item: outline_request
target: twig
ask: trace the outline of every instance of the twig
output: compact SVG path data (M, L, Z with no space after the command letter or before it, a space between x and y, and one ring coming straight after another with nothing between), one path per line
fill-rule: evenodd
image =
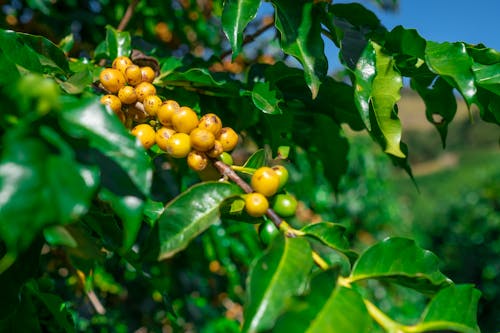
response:
M85 274L81 271L77 269L76 270L76 274L85 291L88 298L93 307L98 314L102 315L106 313L106 310L100 301L95 293L92 289L87 291L85 287L86 282L85 281Z
M261 27L252 34L245 36L244 41L243 39L242 46L243 46L253 41L259 36L270 28L275 24L274 19L272 20ZM220 58L223 59L232 53L232 49L229 49L221 53Z
M122 31L125 29L133 15L134 11L140 0L131 0L131 1L126 11L119 24L117 28L118 31Z

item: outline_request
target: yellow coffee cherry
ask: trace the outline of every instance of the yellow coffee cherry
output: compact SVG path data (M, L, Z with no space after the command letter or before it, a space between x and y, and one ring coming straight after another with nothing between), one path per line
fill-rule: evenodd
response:
M194 149L203 152L205 152L213 148L215 143L215 137L212 132L209 131L204 129L198 128L196 128L192 130L190 134L191 144Z
M156 133L152 126L148 124L139 124L134 127L131 131L132 134L137 137L145 149L148 149L152 147L155 143L155 139Z
M142 81L144 82L148 82L152 83L154 81L156 74L154 70L150 67L149 66L145 66L140 68L141 72Z
M100 100L101 103L107 106L116 113L116 112L121 111L122 104L120 99L116 96L114 95L109 94L102 96Z
M255 172L252 176L251 181L251 185L254 190L268 197L275 194L279 188L280 178L272 168L268 167L261 167L255 171Z
M223 147L220 141L216 140L214 140L214 146L209 150L205 153L211 158L216 158L220 156L224 151Z
M151 95L156 95L156 88L151 83L147 82L142 82L135 86L135 89L137 97L137 98L139 102L143 102L145 97Z
M160 107L157 113L157 118L160 123L165 126L172 126L172 115L179 110L180 106L179 105L176 101L172 100L166 100Z
M191 146L190 139L189 135L185 133L174 133L167 141L166 146L166 150L168 154L175 158L183 158L187 156L191 150Z
M130 86L123 86L118 92L118 96L122 103L127 104L132 104L136 102L137 100L137 96L134 88Z
M160 127L156 132L156 143L159 148L164 151L167 151L167 143L171 136L172 137L176 132L172 128L164 127Z
M113 68L118 70L124 74L126 68L134 63L132 61L129 57L123 56L119 56L113 60L112 67Z
M187 163L190 168L195 171L200 171L204 170L207 166L208 162L208 158L205 154L205 153L194 150L193 150L188 154L187 159Z
M189 107L180 107L178 111L173 114L171 120L173 128L178 132L186 133L189 134L192 130L196 128L198 124L198 117L196 113Z
M125 73L124 74L127 81L130 85L134 86L142 82L142 76L141 71L139 66L135 65L130 65L125 69Z
M286 183L287 183L289 175L288 170L282 165L276 165L272 167L272 168L278 176L279 178L279 189L283 188Z
M244 199L245 203L245 211L251 216L256 217L260 217L264 215L269 207L269 203L266 197L260 193L250 193L245 195Z
M203 115L200 119L198 126L200 128L208 130L214 134L217 137L219 133L222 128L222 122L218 116L216 114L212 113L208 113L208 114Z
M156 95L149 95L144 98L143 102L144 108L147 113L152 116L156 116L159 109L162 104L162 100Z
M221 129L217 138L221 143L225 152L230 151L234 149L238 142L238 135L232 128L228 127L225 127Z
M99 79L103 87L108 91L112 93L118 93L119 89L125 86L125 78L119 70L110 68L107 68L102 70L100 74Z

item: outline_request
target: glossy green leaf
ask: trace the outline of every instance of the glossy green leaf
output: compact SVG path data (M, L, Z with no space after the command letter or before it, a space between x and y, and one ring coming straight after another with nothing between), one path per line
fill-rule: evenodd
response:
M478 63L474 63L472 69L474 73L476 84L500 96L500 62L492 65L483 65Z
M426 56L426 63L433 72L442 76L453 86L460 92L469 106L476 101L476 93L477 91L474 80L474 75L471 68L473 64L472 58L468 54L464 43L439 43L428 41L425 52Z
M394 50L403 55L411 56L411 57L423 59L425 55L426 40L420 36L416 29L406 29L399 25L397 26L387 34L387 41L384 46L392 50Z
M302 64L304 71L306 82L312 94L313 99L317 96L321 82L326 75L328 67L326 58L324 52L324 43L321 36L321 23L319 17L313 7L313 3L301 1L293 2L285 0L273 0L272 2L275 8L276 26L281 34L281 45L284 52L293 56Z
M421 292L431 294L451 283L449 279L439 271L439 263L438 259L432 252L423 249L417 246L414 240L396 237L387 239L374 245L361 254L358 260L353 267L350 277L351 281L356 281L368 279L379 279L386 280L412 288Z
M78 94L83 92L84 90L89 88L92 83L93 79L93 75L89 69L85 68L85 69L70 76L68 80L61 82L60 87L66 92L70 94Z
M305 285L307 277L312 267L312 260L311 251L308 242L301 238L287 238L280 235L274 239L269 248L259 257L252 264L247 282L247 297L243 315L244 319L242 332L259 332L273 328L275 321L283 309L286 302L291 296L299 294Z
M190 89L199 89L202 91L209 90L217 96L232 97L239 94L239 87L236 81L232 81L229 77L222 73L212 73L204 68L191 68L184 71L179 70L171 72L171 73L162 77L161 82L157 82L159 86L172 86L187 87Z
M225 0L221 19L223 29L230 43L233 52L232 56L233 60L240 53L243 41L243 32L250 21L254 19L260 6L260 1L254 0Z
M255 169L259 168L266 165L268 160L268 157L265 150L263 149L259 149L250 156L244 164L243 166L244 168Z
M237 186L233 184L220 182L206 182L191 187L165 206L164 210L157 222L158 226L158 235L160 243L160 253L157 255L159 260L169 258L186 247L190 241L204 231L211 225L219 221L220 216L219 209L221 203L229 197L241 194L242 190Z
M400 121L395 110L396 102L401 98L400 91L403 85L401 75L394 69L394 59L383 52L380 46L372 42L372 45L375 51L375 58L376 75L372 83L371 100L376 121L385 141L385 152L400 158L405 158L406 155L403 153L400 146L402 129Z
M278 104L283 101L280 97L279 91L271 88L269 82L258 82L254 84L251 95L252 100L256 107L265 113L272 114L281 114L282 112Z
M309 294L292 302L288 311L280 317L272 331L279 333L297 332L324 333L367 333L373 331L373 327L372 320L364 304L362 297L355 291L351 289L336 285L337 274L331 271L327 271L321 273L312 279L311 284L311 290Z
M376 66L375 68L376 52L372 43L369 43L363 51L356 65L354 72L355 79L354 100L357 108L365 126L369 131L371 130L370 115L370 108L373 85L373 81L376 75Z
M322 222L307 225L301 229L306 235L314 238L318 240L325 245L329 247L345 254L350 258L356 259L357 255L354 251L350 250L350 245L348 240L346 236L346 227L340 224L333 223L327 222Z
M7 58L13 63L30 71L41 73L55 73L64 74L69 71L69 66L64 53L54 44L44 37L0 29L0 49Z
M416 332L421 332L449 330L456 332L469 333L476 333L480 332L477 322L477 307L481 292L470 285L452 285L439 291L432 299L423 313L422 318L419 324L415 325Z
M130 56L131 50L131 37L128 31L119 31L110 26L106 26L106 45L108 56L112 60L119 56Z
M99 152L103 154L115 164L113 165L109 162L105 165L110 168L109 175L115 180L128 181L120 176L120 172L128 177L139 190L145 195L149 194L152 178L152 173L148 157L141 145L128 131L114 114L108 112L97 100L93 99L82 100L70 98L65 101L63 106L64 112L61 113L60 122L66 132L72 136L88 140L89 144Z
M60 246L75 247L78 245L76 241L71 234L65 227L60 225L55 225L57 226L52 226L48 227L43 230L43 234L46 242L52 246Z

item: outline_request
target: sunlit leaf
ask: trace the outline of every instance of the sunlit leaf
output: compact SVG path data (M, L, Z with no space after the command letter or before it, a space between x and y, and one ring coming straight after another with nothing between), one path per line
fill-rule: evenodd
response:
M346 227L342 225L334 223L326 222L321 222L307 225L301 229L306 235L314 238L318 240L329 247L341 252L345 254L350 258L356 259L356 253L350 249L350 245L346 236Z
M354 74L356 81L354 92L354 100L358 109L364 124L368 130L371 130L370 115L370 109L373 81L376 75L376 66L375 68L376 53L375 49L371 43L366 46L366 47L361 54L354 70Z
M108 57L112 60L119 56L130 56L131 50L131 37L128 31L119 31L110 26L106 26L106 45Z
M283 101L279 95L279 91L270 88L269 82L257 82L253 87L251 94L252 100L255 105L262 111L269 114L281 114L282 112L278 104Z
M233 53L233 60L240 53L243 41L243 32L248 24L256 15L261 1L253 0L225 0L221 19L223 29L231 45Z

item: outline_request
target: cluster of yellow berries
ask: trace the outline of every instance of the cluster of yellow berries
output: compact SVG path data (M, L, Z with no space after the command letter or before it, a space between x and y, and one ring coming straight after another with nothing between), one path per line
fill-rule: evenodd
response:
M149 149L155 144L162 150L174 158L187 158L188 167L196 171L202 171L207 167L210 158L217 158L225 152L233 150L238 142L238 135L231 127L223 127L222 122L216 114L210 113L203 115L200 119L194 110L186 106L181 106L174 100L162 100L156 93L156 88L152 83L155 77L155 72L149 67L140 67L134 64L128 57L120 56L113 61L112 68L105 68L100 75L100 82L103 88L110 93L101 97L101 102L111 108L126 125L131 128L131 133L136 136L145 148Z

